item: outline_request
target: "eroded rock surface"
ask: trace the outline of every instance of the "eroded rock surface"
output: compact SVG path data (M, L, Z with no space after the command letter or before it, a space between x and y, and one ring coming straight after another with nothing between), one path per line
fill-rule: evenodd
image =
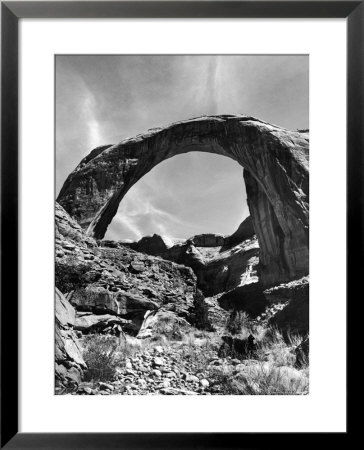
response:
M288 130L248 116L223 115L197 118L173 124L164 128L155 129L111 146L99 147L91 152L68 177L57 199L68 213L75 218L91 237L102 238L118 208L120 202L131 187L157 164L175 155L192 151L205 151L230 157L243 166L248 198L248 203L255 232L260 245L261 281L266 287L299 278L308 274L308 241L309 209L308 158L309 147L307 134Z
M87 367L82 355L82 349L73 328L75 324L76 316L75 310L72 306L59 290L56 288L55 303L55 367L56 389L61 390L70 386L73 387L79 384L82 380L84 375L84 371Z
M287 333L306 335L309 331L309 277L304 277L301 279L274 287L263 292L270 303L283 303L285 306L270 319L270 324L275 326Z

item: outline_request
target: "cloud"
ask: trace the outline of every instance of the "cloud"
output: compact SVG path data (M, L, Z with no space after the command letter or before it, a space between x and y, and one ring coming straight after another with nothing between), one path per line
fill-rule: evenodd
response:
M96 110L97 104L94 95L84 86L83 101L82 110L83 112L85 125L87 129L87 147L91 149L104 144L105 141L100 129L100 125L97 119Z

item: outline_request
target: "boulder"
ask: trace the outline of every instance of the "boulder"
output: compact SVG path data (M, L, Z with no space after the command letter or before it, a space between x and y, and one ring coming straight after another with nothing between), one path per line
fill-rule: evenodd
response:
M92 314L83 316L80 317L76 317L74 327L75 331L76 330L82 331L83 333L98 332L102 332L105 328L110 327L114 328L117 330L116 334L120 334L121 328L126 324L130 323L130 321L109 314L103 315L97 315ZM117 327L120 326L120 329Z
M56 288L55 293L55 310L56 320L62 328L73 327L75 323L75 310L72 306L66 299L64 295Z
M186 333L191 329L191 325L183 318L178 316L175 312L162 309L155 311L150 311L146 312L137 337L140 339L144 339L154 337L159 337L162 335L172 339L178 339L182 338L182 335Z

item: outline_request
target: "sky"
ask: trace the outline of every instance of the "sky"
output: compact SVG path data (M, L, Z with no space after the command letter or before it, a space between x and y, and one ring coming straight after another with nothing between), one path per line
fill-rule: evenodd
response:
M307 56L281 55L262 56L252 55L175 55L58 55L56 59L56 196L67 177L87 154L96 146L116 143L152 128L203 115L224 114L247 114L289 129L309 128L309 62ZM185 239L197 234L210 232L227 235L233 233L243 219L249 215L243 178L243 168L227 157L208 153L194 152L176 156L159 164L130 189L120 204L118 212L109 226L105 238L136 240L155 233L173 238Z

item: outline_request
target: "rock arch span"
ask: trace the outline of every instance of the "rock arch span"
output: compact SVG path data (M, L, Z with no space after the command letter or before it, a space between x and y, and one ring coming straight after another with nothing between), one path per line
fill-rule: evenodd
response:
M114 145L98 147L85 157L65 181L57 200L80 224L90 236L100 239L104 236L108 226L116 213L120 202L130 188L156 165L165 160L179 154L194 151L201 151L219 154L231 158L244 167L244 178L246 186L248 204L260 247L261 280L266 287L308 275L309 187L308 163L309 159L309 142L307 133L291 131L245 115L221 115L201 117L173 124L164 128L153 129Z

